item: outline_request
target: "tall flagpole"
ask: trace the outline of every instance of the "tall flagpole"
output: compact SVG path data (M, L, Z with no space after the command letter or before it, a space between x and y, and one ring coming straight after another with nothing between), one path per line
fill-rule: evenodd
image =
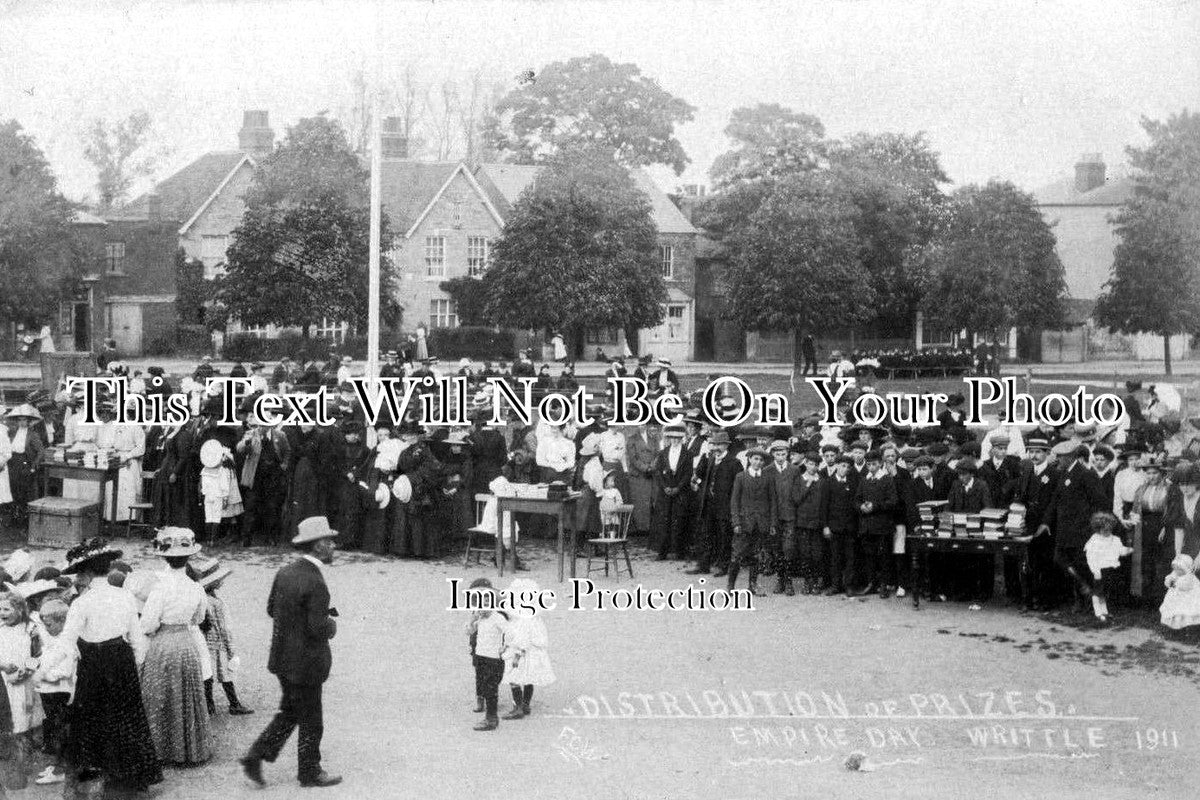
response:
M381 222L381 131L380 106L379 27L378 6L373 3L372 28L372 74L370 84L371 99L370 182L370 246L368 272L369 277L368 300L368 332L366 378L371 382L377 380L379 365L380 316Z

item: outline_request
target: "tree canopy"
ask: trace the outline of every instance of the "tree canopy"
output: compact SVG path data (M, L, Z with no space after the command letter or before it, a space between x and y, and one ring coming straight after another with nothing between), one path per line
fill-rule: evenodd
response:
M55 317L59 302L77 287L79 278L88 269L96 266L75 239L72 228L74 206L58 192L56 180L42 152L16 121L0 122L0 320L35 325L46 324Z
M949 327L994 335L1011 327L1052 328L1062 325L1065 288L1064 269L1055 251L1055 236L1039 212L1033 197L1008 182L992 181L984 186L964 186L952 194L937 232L928 249L929 284L922 305L928 315Z
M1163 335L1166 372L1171 373L1169 336L1181 333L1200 333L1200 115L1184 112L1163 122L1142 120L1151 141L1146 148L1128 148L1131 163L1137 170L1134 195L1121 209L1114 220L1120 241L1115 249L1113 269L1095 310L1097 320L1112 330L1128 333L1148 332Z
M657 239L649 201L634 183L627 170L602 156L554 159L517 201L512 217L494 247L491 265L482 280L487 299L486 313L493 322L517 327L559 329L580 334L587 327L647 328L661 323L667 297L657 257Z
M715 159L709 173L718 191L740 184L816 170L824 161L829 144L825 139L825 129L819 119L809 114L796 112L776 104L760 104L756 106L734 109L724 133L734 142L733 148Z
M679 175L690 162L675 134L675 125L692 120L695 109L683 100L671 95L633 64L617 64L599 53L549 64L498 100L486 132L486 144L516 163L539 163L565 149L580 148L609 152L625 167L664 163Z
M769 191L754 192L754 187L744 187L739 192L748 211L742 223L726 233L724 243L728 256L726 279L730 316L748 330L794 329L798 331L842 326L866 320L876 299L867 270L861 260L856 229L859 213L852 199L830 174L812 172L788 176L772 183Z
M146 111L136 111L125 119L111 124L101 119L95 120L85 135L84 157L97 169L97 204L100 212L106 212L124 201L135 180L152 175L157 160L154 155L146 152L152 120Z
M302 120L292 127L274 153L260 163L246 197L246 209L228 252L227 273L220 279L217 296L230 315L245 324L300 327L304 333L324 318L365 326L368 301L369 222L369 175L352 151L339 123L319 116ZM381 262L381 312L385 321L392 324L400 314L394 291L395 281L387 254L390 238L384 214Z

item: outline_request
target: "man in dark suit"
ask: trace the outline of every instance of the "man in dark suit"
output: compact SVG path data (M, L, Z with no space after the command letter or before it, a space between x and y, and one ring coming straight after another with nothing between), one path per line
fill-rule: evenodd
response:
M858 508L856 504L857 485L848 477L852 462L851 456L841 455L836 459L834 476L826 479L826 490L822 497L821 517L823 534L830 544L831 558L831 585L825 592L826 596L845 592L850 595L855 571L855 558L854 554L858 523Z
M1049 458L1050 441L1043 436L1033 436L1026 443L1027 459L1021 463L1021 472L1015 487L1013 501L1026 505L1026 530L1039 525L1045 514L1058 481L1058 468ZM1057 581L1051 579L1054 574L1052 537L1040 536L1030 543L1030 561L1033 596L1036 603L1044 607L1052 601L1052 588Z
M688 523L689 507L688 498L692 473L692 460L683 444L684 430L682 425L667 425L663 431L664 447L656 453L651 470L655 497L653 508L654 523L652 527L658 534L658 558L665 561L672 552L678 558L685 558L689 547Z
M329 642L336 633L336 611L330 607L330 598L321 567L332 563L337 533L323 516L304 519L298 524L298 534L291 542L303 551L301 557L280 569L274 580L268 600L268 614L273 618L273 631L267 668L279 679L282 695L279 712L240 761L247 778L263 787L262 761L274 762L294 730L299 727L298 750L298 778L302 787L327 787L341 783L341 777L324 772L320 763L320 745L323 733L322 687L330 672L332 660Z
M728 571L728 590L733 592L741 566L748 567L749 588L754 596L766 595L758 586L757 579L760 551L764 542L774 529L773 518L775 506L774 493L775 487L774 478L763 471L768 456L767 452L756 446L747 451L747 468L735 475L730 502L730 512L733 529L732 554Z
M716 567L715 578L726 575L732 543L732 530L730 504L735 476L742 471L742 463L729 452L730 440L729 434L723 430L719 430L710 435L708 442L711 451L701 460L699 468L691 481L696 490L699 505L698 516L703 537L697 557L697 566L686 574L707 574L712 566Z
M1090 515L1098 511L1112 509L1105 506L1105 498L1097 476L1089 466L1090 451L1086 445L1062 442L1051 451L1058 459L1060 469L1058 479L1035 536L1053 535L1054 545L1054 561L1072 580L1079 592L1076 597L1077 606L1082 607L1082 599L1092 594L1091 573L1084 554L1084 546L1089 536Z
M1007 452L1010 442L1009 438L1005 435L998 433L991 438L991 453L983 454L985 459L979 465L978 478L988 485L992 505L996 507L1006 507L1011 503L1016 483L1020 476L1020 460Z

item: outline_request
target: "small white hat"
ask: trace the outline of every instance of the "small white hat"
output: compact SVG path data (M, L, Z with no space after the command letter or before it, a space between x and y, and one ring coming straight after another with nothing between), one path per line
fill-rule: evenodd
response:
M314 516L303 520L297 525L298 534L291 540L292 544L304 544L326 538L337 538L338 532L330 528L327 518L323 516Z

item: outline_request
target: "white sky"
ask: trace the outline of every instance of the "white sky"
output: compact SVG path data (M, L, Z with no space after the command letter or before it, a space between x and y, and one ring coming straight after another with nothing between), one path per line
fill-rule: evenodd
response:
M766 100L818 115L834 137L861 131L926 131L953 181L963 184L1002 176L1030 189L1068 174L1081 152L1102 152L1110 165L1123 161L1125 144L1141 141L1139 116L1158 118L1200 104L1200 1L1076 2L852 0L836 2L699 2L389 2L377 11L364 2L82 2L78 0L0 0L0 118L16 118L45 150L67 194L79 198L90 192L95 177L82 157L81 133L93 117L117 118L144 107L155 120L156 144L170 150L157 175L161 179L206 150L234 148L244 108L268 108L277 134L303 115L348 106L350 72L370 60L372 23L379 18L385 74L411 61L419 77L433 84L483 65L508 84L521 69L596 51L634 64L698 109L695 120L677 132L693 162L682 179L665 169L656 174L666 190L683 181L704 181L709 164L727 145L721 131L734 107Z

